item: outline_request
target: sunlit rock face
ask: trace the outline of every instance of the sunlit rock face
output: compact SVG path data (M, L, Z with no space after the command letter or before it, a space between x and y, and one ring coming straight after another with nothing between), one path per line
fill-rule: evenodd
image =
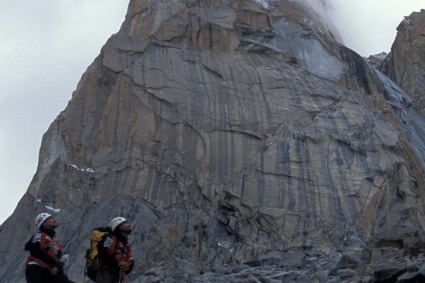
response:
M395 82L413 99L412 106L423 114L425 113L425 99L424 95L425 85L425 9L418 12L414 12L402 21L397 28L397 36L392 46L390 54L381 67L384 73L386 74Z
M407 237L419 242L423 237L424 179L424 117L416 112L415 126L410 123L410 100L398 86L356 54L338 43L335 36L309 4L292 1L193 1L130 1L127 17L120 30L107 41L100 54L85 72L67 107L57 118L43 137L38 168L25 196L10 219L0 228L1 238L8 238L17 226L21 232L13 238L21 247L32 233L31 222L35 214L49 208L58 210L58 237L74 259L67 268L71 278L80 279L90 228L106 224L113 216L122 215L135 225L131 238L137 263L130 280L160 274L188 283L187 275L221 271L221 267L239 263L260 264L268 259L285 258L284 253L302 251L329 252L345 250L360 251L368 244L384 239L400 240ZM9 249L7 242L0 242L0 248L4 253L0 269L3 279L22 280L24 252Z

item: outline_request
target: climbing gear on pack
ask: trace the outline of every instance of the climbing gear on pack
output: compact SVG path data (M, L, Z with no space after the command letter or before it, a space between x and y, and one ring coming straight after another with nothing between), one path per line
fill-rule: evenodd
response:
M112 231L111 230L110 227L100 227L92 229L90 239L90 245L89 249L86 250L86 256L85 275L87 275L91 280L96 281L96 277L98 272L99 267L98 262L98 250L97 246L100 241L108 234Z

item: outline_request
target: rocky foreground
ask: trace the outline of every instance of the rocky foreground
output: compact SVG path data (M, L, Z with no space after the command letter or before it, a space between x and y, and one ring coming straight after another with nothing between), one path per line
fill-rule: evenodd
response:
M160 282L218 282L241 283L267 283L290 282L317 283L363 282L367 283L378 282L385 283L395 282L414 283L425 282L425 255L422 253L415 256L411 255L407 256L399 247L388 247L386 248L375 248L371 250L346 253L335 252L327 253L319 253L304 251L294 251L283 254L277 253L263 256L252 262L236 263L217 267L210 270L199 270L195 265L182 259L173 261L173 263L149 269L142 275L133 274L130 278L138 278L131 282L149 283Z

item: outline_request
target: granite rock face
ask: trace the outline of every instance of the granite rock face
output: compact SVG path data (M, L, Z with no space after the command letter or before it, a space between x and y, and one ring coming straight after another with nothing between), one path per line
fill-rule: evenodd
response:
M383 63L381 67L382 71L390 78L402 88L404 92L414 100L414 108L425 115L425 100L424 96L425 82L425 9L418 12L414 12L402 21L397 28L397 36L392 46L391 51L388 57Z
M66 109L57 117L43 137L37 171L26 193L14 213L0 228L1 249L0 281L17 282L23 278L23 244L33 232L32 220L38 212L55 209L60 226L57 235L73 258L67 269L71 278L83 280L84 254L91 228L107 224L111 218L121 214L135 225L131 238L137 263L129 282L225 282L255 282L248 268L269 265L284 267L262 278L306 282L302 275L284 268L312 266L323 257L328 264L308 278L327 283L328 276L354 276L346 265L370 259L364 252L401 242L403 249L413 248L424 240L424 201L425 117L411 107L412 101L401 88L357 54L338 43L333 31L308 1L204 1L186 0L164 1L132 0L120 31L109 39L98 56L84 74ZM341 262L340 252L348 253ZM229 274L237 274L237 278L229 279Z

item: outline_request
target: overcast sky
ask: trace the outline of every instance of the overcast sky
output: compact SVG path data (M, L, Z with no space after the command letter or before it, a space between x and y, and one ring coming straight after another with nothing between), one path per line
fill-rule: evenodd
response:
M99 53L102 46L110 36L118 31L125 17L129 0L54 0L32 1L16 0L10 1L0 0L0 17L2 21L0 28L0 75L0 224L10 216L26 190L36 170L40 145L42 136L59 113L64 110L84 71ZM332 9L330 13L346 45L363 56L389 51L396 34L396 28L403 18L424 7L423 0L326 0Z

